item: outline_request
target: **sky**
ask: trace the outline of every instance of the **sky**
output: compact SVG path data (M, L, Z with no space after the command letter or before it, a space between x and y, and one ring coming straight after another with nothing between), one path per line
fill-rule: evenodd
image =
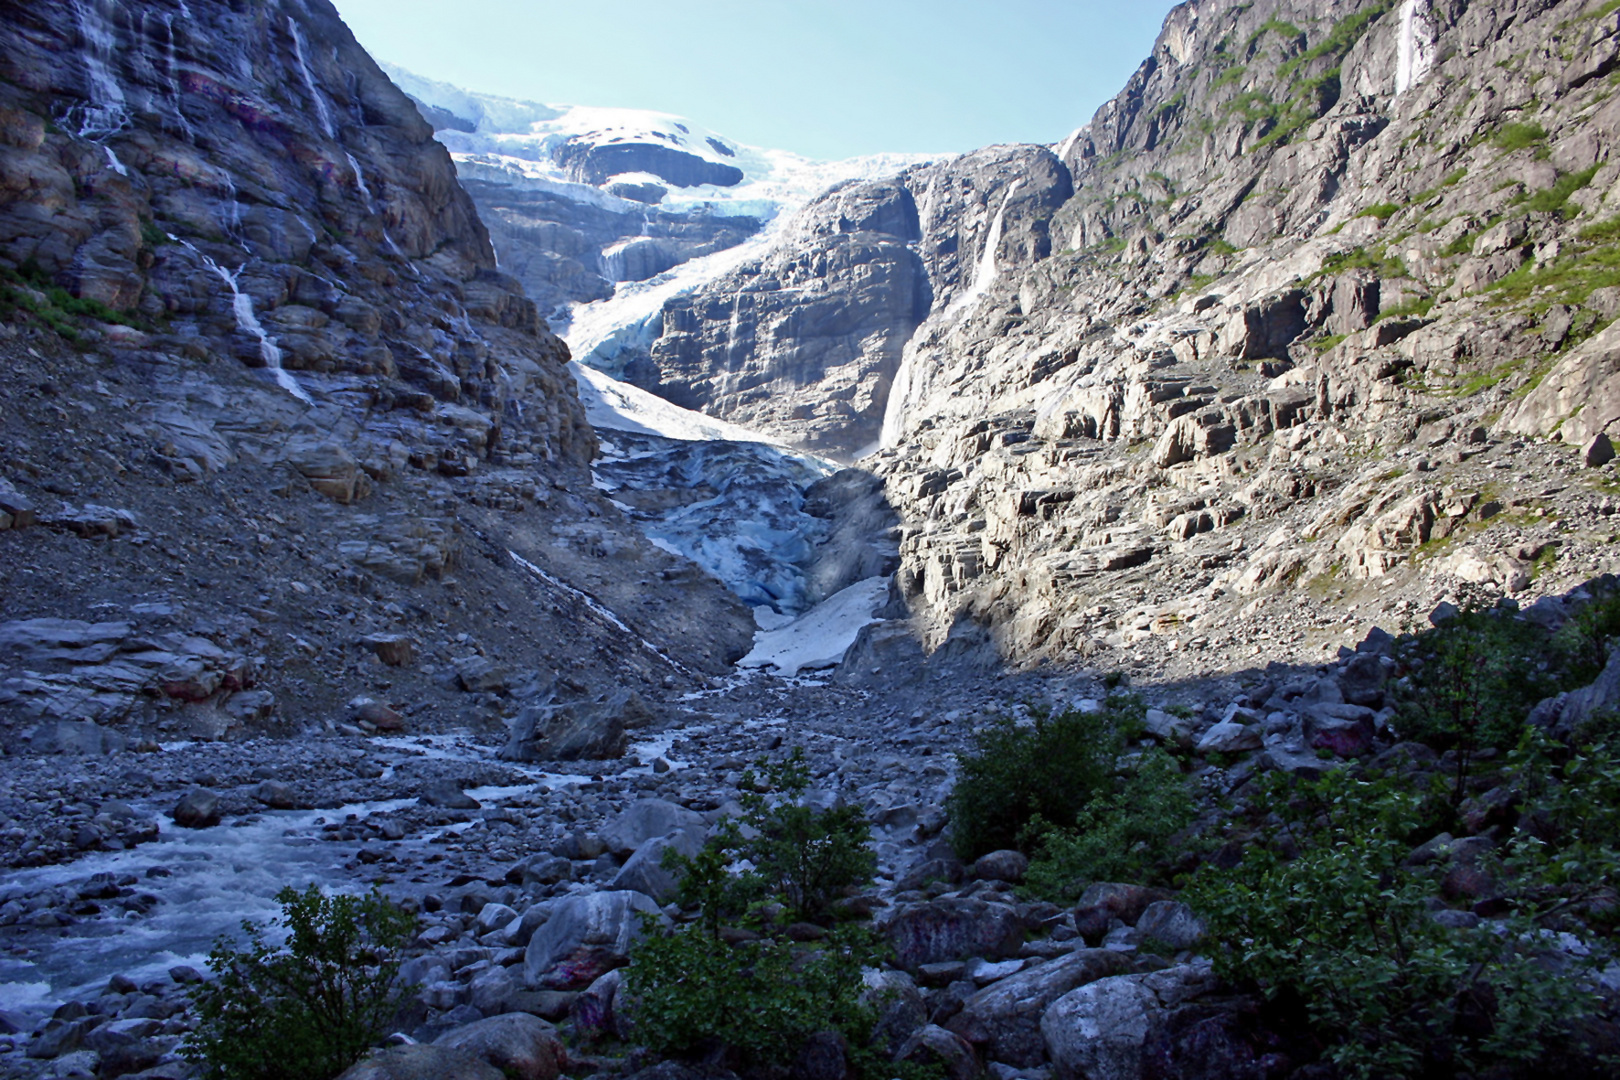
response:
M883 152L961 152L998 142L1058 143L1117 92L1150 51L1172 0L539 0L333 0L358 39L376 58L473 91L548 103L639 108L678 114L744 143L829 160Z

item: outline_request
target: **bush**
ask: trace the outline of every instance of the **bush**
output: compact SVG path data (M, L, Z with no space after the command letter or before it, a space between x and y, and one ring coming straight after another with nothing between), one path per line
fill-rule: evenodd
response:
M1115 793L1092 800L1077 816L1074 829L1048 829L1040 838L1037 853L1029 868L1027 883L1034 893L1059 902L1072 901L1093 881L1163 882L1176 849L1173 839L1192 824L1197 810L1194 798L1176 760L1160 749L1141 755Z
M1186 897L1206 920L1212 939L1226 945L1214 958L1221 977L1257 986L1271 1001L1301 1008L1327 1056L1349 1077L1453 1076L1496 1066L1535 1063L1568 1040L1595 1003L1584 981L1538 955L1539 931L1531 922L1490 924L1473 931L1449 931L1434 920L1429 909L1435 884L1404 864L1421 800L1382 781L1357 780L1342 772L1290 789L1286 777L1272 782L1259 810L1275 814L1279 832L1251 846L1237 869L1204 868Z
M1615 645L1620 642L1620 591L1606 591L1578 609L1554 637L1553 644L1560 659L1562 688L1567 689L1588 685L1597 678L1607 664Z
M1560 926L1567 915L1579 918L1582 927L1612 937L1620 927L1620 901L1615 884L1620 881L1620 742L1611 731L1595 742L1570 749L1554 743L1538 732L1530 732L1509 760L1509 770L1535 808L1510 840L1506 862L1520 886L1516 900L1527 913Z
M1397 710L1395 728L1400 737L1422 742L1439 751L1456 751L1457 767L1453 799L1463 799L1473 757L1485 749L1509 750L1518 744L1530 710L1544 697L1557 691L1560 682L1549 637L1541 628L1503 612L1471 611L1457 616L1407 642L1398 656L1409 672L1396 686Z
M251 944L239 952L222 939L211 952L208 965L215 978L191 991L198 1024L181 1052L201 1066L208 1080L324 1080L341 1074L381 1038L404 998L396 983L401 949L415 932L415 918L374 891L365 897L325 896L313 884L303 893L288 887L276 895L283 912L274 922L289 931L285 947L267 945L260 927L243 922Z
M1115 764L1123 735L1141 727L1142 706L1136 697L1112 695L1097 713L1036 711L1032 724L1020 725L1010 719L999 720L977 735L972 750L961 758L957 783L948 801L952 844L963 859L973 859L994 850L1032 846L1035 839L1028 826L1038 817L1047 828L1074 829L1081 813L1097 796L1112 794Z
M861 1003L862 968L877 961L868 935L846 928L837 931L820 949L810 950L768 939L733 947L696 925L666 933L650 933L636 948L626 973L636 1040L658 1055L689 1055L725 1049L738 1056L740 1067L787 1065L810 1035L831 1029L844 1033L852 1046L864 1044L876 1019L872 1010Z

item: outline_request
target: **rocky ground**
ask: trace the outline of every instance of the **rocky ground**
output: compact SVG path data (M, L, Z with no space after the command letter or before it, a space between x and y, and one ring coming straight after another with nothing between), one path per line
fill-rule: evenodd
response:
M282 884L383 889L422 917L406 976L419 990L399 1028L417 1042L465 1039L540 1019L549 1024L506 1039L553 1041L569 1073L625 1073L644 1065L590 1050L589 1036L606 1026L636 911L682 916L659 858L733 813L740 772L758 758L805 747L812 767L814 801L858 803L872 822L880 871L864 902L896 952L880 983L898 991L893 1050L946 1065L948 1075L1014 1077L1117 1075L1094 1069L1141 1067L1139 1040L1090 1041L1069 1035L1147 987L1146 1030L1172 1030L1196 1018L1210 1038L1197 1045L1173 1041L1171 1056L1210 1052L1231 1077L1288 1064L1286 1039L1259 1051L1243 1011L1196 957L1199 924L1169 893L1120 885L1090 891L1074 909L1027 899L1017 891L1024 859L1005 852L964 868L943 836L957 753L988 720L1042 704L1090 709L1108 692L1095 671L982 672L939 664L918 684L869 690L822 680L731 677L701 690L666 694L623 758L572 763L504 761L489 727L417 736L324 730L299 739L163 743L135 753L11 757L0 781L0 834L12 880L0 890L0 981L55 981L44 1008L3 1015L5 1074L31 1078L191 1076L173 1052L190 1027L183 996L213 935L271 911L267 897ZM1196 679L1135 682L1149 708L1146 741L1181 747L1203 790L1229 794L1273 770L1312 775L1355 759L1417 772L1443 766L1419 746L1392 747L1387 729L1388 636L1377 634L1323 666L1259 664ZM1585 593L1533 604L1527 616L1556 625Z

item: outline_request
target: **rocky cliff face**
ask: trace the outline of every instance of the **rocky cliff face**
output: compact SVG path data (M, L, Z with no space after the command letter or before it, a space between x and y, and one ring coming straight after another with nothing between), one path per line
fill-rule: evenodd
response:
M1345 629L1477 589L1529 595L1607 566L1606 482L1571 478L1604 451L1585 446L1619 416L1610 322L1620 310L1614 251L1617 13L1600 2L1205 2L1180 5L1126 89L1058 147L996 147L836 192L805 209L787 244L663 310L661 333L627 374L679 402L832 453L856 453L882 418L883 454L869 461L907 521L900 589L932 649L957 638L1019 658L1121 650L1116 659L1180 663L1173 650L1243 650L1272 633L1306 656L1344 642Z
M1340 645L1368 620L1478 589L1525 594L1609 566L1606 482L1572 476L1604 452L1581 446L1611 422L1613 334L1597 332L1617 314L1613 217L1620 117L1613 94L1620 16L1598 3L1187 3L1173 11L1154 51L1123 92L1058 149L1075 191L1025 247L1000 243L989 284L936 308L909 344L888 409L885 454L875 465L908 521L902 586L936 646L954 635L997 641L1001 652L1022 657L1119 650L1117 660L1174 660L1176 649L1239 651L1280 639L1303 657ZM1522 435L1561 437L1536 448Z
M249 5L42 0L8 5L0 58L0 274L4 274L6 453L0 467L6 606L0 703L11 718L108 721L216 733L282 716L290 725L354 720L356 695L412 711L497 717L581 665L575 693L717 669L747 646L747 611L688 567L651 547L589 485L596 445L566 367L567 353L513 279L498 272L488 236L446 153L409 99L375 66L324 0ZM695 612L720 632L663 649ZM646 580L669 581L668 609Z

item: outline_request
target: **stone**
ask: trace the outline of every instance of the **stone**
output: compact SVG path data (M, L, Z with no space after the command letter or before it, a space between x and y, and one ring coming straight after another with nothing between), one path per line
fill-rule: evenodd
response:
M1094 883L1086 888L1079 899L1074 914L1076 928L1082 938L1090 942L1097 942L1107 933L1114 920L1133 927L1148 907L1155 902L1170 899L1170 894L1166 890L1125 883Z
M1374 710L1363 706L1344 704L1321 704L1311 706L1305 713L1303 729L1307 745L1315 750L1325 750L1341 758L1357 758L1369 755L1373 750L1376 727Z
M416 654L416 642L407 634L372 634L361 639L361 644L376 655L383 664L394 667L408 666L414 663Z
M1036 1068L1046 1060L1046 1046L1040 1030L1041 1018L1049 1005L1072 990L1102 978L1131 973L1133 966L1128 955L1114 950L1082 949L1006 978L977 992L964 1003L962 1010L945 1025L982 1051L988 1059L1026 1068Z
M1022 882L1028 870L1029 862L1028 858L1020 852L1013 850L1002 850L989 853L979 858L974 864L974 875L981 880L1001 881L1016 884Z
M32 502L4 480L0 480L0 510L10 518L10 528L21 529L37 523L37 513Z
M356 721L373 726L376 730L385 732L400 731L405 728L405 718L389 705L369 699L362 699L354 703L354 717Z
M872 1034L873 1044L892 1057L914 1033L928 1023L928 1010L922 994L910 975L890 969L875 970L863 973L864 987L860 996L862 1003L874 1009L877 1017Z
M1340 689L1346 703L1376 709L1382 707L1389 673L1378 656L1363 652L1351 658L1338 676Z
M481 808L481 802L467 794L459 783L449 780L431 782L421 790L418 800L422 805L454 810L475 810Z
M695 830L681 830L668 835L647 840L633 853L607 887L614 889L627 889L642 893L661 905L675 900L679 892L680 874L664 867L665 852L673 851L688 858L696 856L704 846L703 837Z
M924 964L980 957L1000 959L1014 957L1024 940L1024 929L1016 909L1010 905L969 898L944 898L936 901L901 906L889 921L885 932L895 952L895 963L905 970L914 971Z
M790 1067L791 1080L844 1080L851 1072L848 1044L843 1035L835 1030L828 1030L812 1034L800 1047Z
M338 1080L507 1080L499 1069L471 1053L448 1046L414 1044L386 1048L373 1053L341 1074Z
M171 816L175 823L183 828L198 829L206 828L219 824L221 817L220 795L199 786L184 794L171 812Z
M936 1025L929 1025L920 1029L910 1037L895 1056L897 1060L938 1067L946 1080L978 1080L983 1071L979 1061L971 1046L957 1034Z
M569 1009L576 1037L591 1039L613 1037L624 1039L629 1035L627 1018L620 1016L617 1010L618 999L624 980L622 971L614 970L602 975L576 996Z
M1587 468L1600 468L1615 460L1615 444L1609 440L1609 432L1599 431L1596 435L1591 437L1581 449L1581 460Z
M1135 926L1138 943L1144 947L1157 945L1173 953L1193 949L1204 939L1206 932L1203 922L1186 904L1168 900L1153 903L1145 910Z
M519 917L518 913L508 905L492 902L481 907L475 921L476 929L480 936L503 929Z
M1181 717L1167 711L1158 709L1148 709L1145 714L1145 731L1156 740L1191 750L1196 744L1201 726L1195 718Z
M1213 753L1232 754L1262 749L1264 743L1262 728L1258 725L1243 724L1235 721L1224 721L1213 726L1205 732L1196 747L1197 753L1206 755Z
M536 1017L519 1011L481 1020L445 1033L434 1041L434 1046L463 1051L493 1066L510 1080L556 1080L566 1055L554 1026Z
M658 905L641 892L619 890L571 895L558 902L543 925L534 934L527 946L524 964L524 979L527 986L567 990L587 986L607 971L626 963L631 945L642 937L642 916L663 917Z
M480 654L455 661L454 667L457 683L463 691L475 693L504 692L509 689L513 680L512 671Z
M127 739L120 733L89 721L49 720L34 728L28 739L28 749L35 753L98 756L104 756L121 752L128 746Z
M254 798L273 810L290 810L298 808L299 802L292 788L287 784L267 778L254 788Z
M510 881L515 872L519 883L525 885L549 885L571 880L573 876L573 866L570 860L561 856L544 853L538 853L519 862L507 876Z
M605 850L619 857L628 857L649 840L678 832L701 832L705 826L703 816L695 812L663 799L646 798L636 800L604 825L597 833ZM581 854L582 858L593 857Z
M515 1005L523 991L518 979L506 967L492 967L474 976L468 984L468 1003L486 1017L493 1017L514 1011Z
M526 762L541 761L608 760L622 757L628 748L628 728L647 726L652 715L639 695L632 691L622 691L601 702L578 702L559 705L531 705L524 708L513 721L506 744L498 755L501 759Z
M1143 974L1115 976L1090 983L1059 998L1043 1014L1041 1025L1055 1080L1168 1080L1173 1077L1203 1080L1260 1080L1267 1075L1259 1053L1244 1038L1237 1016L1219 1006L1200 1007L1195 1000L1215 988L1216 982L1206 962Z

